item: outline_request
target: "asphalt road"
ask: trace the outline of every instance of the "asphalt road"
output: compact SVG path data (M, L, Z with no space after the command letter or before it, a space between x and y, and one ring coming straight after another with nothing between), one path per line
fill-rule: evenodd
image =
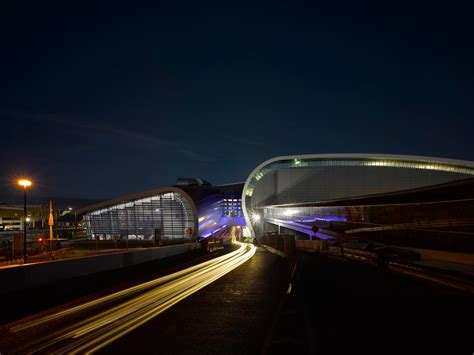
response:
M203 250L196 250L188 253L137 265L122 269L94 274L60 281L19 291L2 294L2 309L0 313L0 353L20 352L24 347L41 338L46 334L51 334L97 312L99 308L89 310L72 315L66 319L44 323L37 327L29 328L22 332L12 332L12 327L52 315L107 296L112 294L206 262L220 256L226 255L238 248L234 246L225 250L220 250L213 253L208 253ZM111 302L106 306L112 306L118 302Z
M264 343L280 301L288 286L288 268L286 260L259 247L254 257L233 271L181 302L176 306L150 321L104 349L104 353L163 353L236 354L259 354Z
M1 329L0 349L4 352L79 353L98 351L135 353L140 352L161 352L164 346L171 352L189 352L191 348L196 352L242 352L242 344L248 343L250 352L258 352L278 301L287 281L287 267L284 260L272 254L261 252L253 259L257 247L242 243L237 249L185 269L111 292L77 300L22 320L5 325ZM156 322L158 322L161 349L156 349ZM180 334L189 334L184 341L174 333L177 328ZM246 338L253 336L253 330L258 336L249 342ZM210 329L203 328L203 321Z
M474 298L471 294L391 272L383 272L368 265L336 258L330 258L310 253L300 253L298 268L292 283L292 291L282 303L277 319L272 328L271 335L264 349L264 353L273 354L285 353L314 354L472 354L474 350Z
M0 295L4 301L0 314L0 325L7 323L42 312L48 312L86 302L125 288L130 287L205 261L229 251L223 250L210 254L201 249L197 249L190 252L121 269L98 273L59 281L22 290L6 293Z
M178 268L176 259L168 269L151 265L141 266L141 278L130 279L138 269L121 271L116 277L114 287L91 294L15 324L21 327L31 321L80 305L87 301L100 300L112 290L122 290L182 269L184 265L193 269L156 286L146 287L140 292L129 292L113 301L84 311L69 313L67 318L46 322L34 327L12 332L11 325L1 328L0 353L28 349L28 344L48 333L62 334L63 328L72 327L75 333L42 351L54 351L64 349L75 342L80 332L90 333L84 339L88 342L102 343L98 339L115 340L98 351L105 353L164 353L307 354L368 354L472 354L474 334L473 295L391 272L384 272L362 263L301 252L298 256L298 265L291 284L291 291L287 295L289 270L286 260L259 247L252 259L244 260L244 252L211 262L208 255L195 256L192 260L180 260L184 263ZM208 271L216 275L235 262L242 264L210 284L206 284ZM186 298L180 296L192 287L200 288ZM204 273L192 273L205 269L198 265L215 266ZM169 301L179 300L170 309L162 306ZM126 335L115 332L123 324ZM103 275L95 275L98 280L106 281ZM99 312L114 309L102 317ZM66 292L60 297L72 297ZM80 283L88 284L84 278ZM118 333L121 337L113 338Z

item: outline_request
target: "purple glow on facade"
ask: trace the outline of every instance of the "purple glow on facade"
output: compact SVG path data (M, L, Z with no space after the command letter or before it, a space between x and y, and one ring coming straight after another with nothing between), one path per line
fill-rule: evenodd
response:
M239 226L244 227L246 225L244 216L229 217L224 215L224 210L222 204L224 197L221 195L213 195L199 202L197 207L198 211L199 228L198 233L201 237L206 238L228 226Z
M224 225L220 227L211 232L207 233L209 234L202 235L203 238L206 238L212 235L225 228L226 227L228 226L226 225Z

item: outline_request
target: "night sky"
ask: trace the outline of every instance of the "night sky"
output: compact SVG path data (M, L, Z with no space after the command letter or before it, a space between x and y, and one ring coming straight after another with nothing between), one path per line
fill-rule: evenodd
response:
M269 2L242 6L229 2L167 2L168 6L140 6L136 0L125 4L100 2L103 7L42 1L12 2L16 8L0 6L0 81L1 155L0 196L18 192L13 183L16 176L26 173L35 180L34 195L109 198L175 183L176 177L200 177L217 184L243 181L255 166L271 157L290 154L327 153L384 153L423 155L474 160L474 88L472 11L453 2L443 3L443 7L383 2L367 5L357 2Z

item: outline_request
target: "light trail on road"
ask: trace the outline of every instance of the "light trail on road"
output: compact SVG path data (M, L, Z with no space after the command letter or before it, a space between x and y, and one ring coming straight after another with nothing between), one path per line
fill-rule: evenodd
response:
M97 351L152 319L179 302L233 270L247 261L255 254L256 247L250 244L238 243L240 246L238 250L183 270L127 289L75 307L11 327L10 332L16 333L40 326L47 322L67 317L86 310L90 310L127 298L126 300L70 326L28 344L26 349L28 353L51 351L58 353L91 353Z

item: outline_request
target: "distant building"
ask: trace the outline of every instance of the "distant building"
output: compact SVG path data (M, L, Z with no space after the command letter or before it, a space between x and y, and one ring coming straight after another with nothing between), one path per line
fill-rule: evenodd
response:
M245 222L240 203L243 183L220 186L212 186L209 182L196 178L179 178L176 185L124 196L79 209L75 212L83 214L88 236L92 238L105 239L120 238L151 240L156 238L173 239L188 239L200 237L216 236L235 226L243 226Z
M0 205L0 230L23 230L23 205ZM49 207L45 206L37 205L27 205L27 217L31 220L26 224L31 228L40 228L48 226L49 211Z

